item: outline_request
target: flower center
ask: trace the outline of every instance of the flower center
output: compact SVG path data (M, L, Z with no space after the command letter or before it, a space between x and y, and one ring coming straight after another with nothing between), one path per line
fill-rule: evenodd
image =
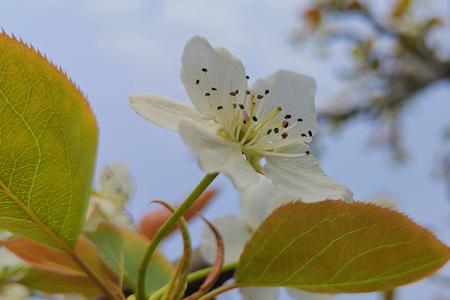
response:
M300 117L294 118L292 114L288 112L284 112L282 107L277 105L268 110L269 103L265 103L271 91L267 89L260 94L256 94L252 91L248 90L244 91L234 90L226 93L211 85L207 75L207 69L203 67L202 71L205 77L206 86L200 84L200 80L197 79L196 84L200 85L209 104L210 112L214 117L215 120L221 127L217 134L225 139L238 143L242 146L242 151L249 161L259 161L262 156L274 155L279 156L290 156L309 155L309 152L299 154L282 153L278 152L281 148L296 145L307 142L312 136L312 131L298 135L294 128L304 120Z

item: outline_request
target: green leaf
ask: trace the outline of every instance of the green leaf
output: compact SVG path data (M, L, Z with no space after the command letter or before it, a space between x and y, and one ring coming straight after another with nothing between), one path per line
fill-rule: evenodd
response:
M398 212L371 204L327 200L315 203L291 202L275 210L256 231L244 249L237 267L236 280L239 285L262 286L287 286L314 292L343 293L357 293L391 289L397 286L413 282L430 275L445 264L450 257L450 250L429 231Z
M88 237L96 244L97 248L104 260L112 270L119 274L123 273L125 284L133 290L136 290L137 279L139 267L149 242L142 236L137 233L116 226L108 223L102 223L94 233L88 233ZM162 255L158 254L154 256L147 269L147 279L146 288L149 293L156 291L165 285L169 282L174 272L174 267Z
M95 161L97 141L97 127L95 119L84 96L62 71L53 65L42 55L24 43L4 33L0 34L0 228L31 238L57 248L66 249L72 248L79 236L83 225L88 202Z
M97 296L102 293L95 284L88 278L89 277L54 273L38 269L32 269L18 282L33 290L37 290L51 295L54 294L63 294L74 293L81 294L85 296Z

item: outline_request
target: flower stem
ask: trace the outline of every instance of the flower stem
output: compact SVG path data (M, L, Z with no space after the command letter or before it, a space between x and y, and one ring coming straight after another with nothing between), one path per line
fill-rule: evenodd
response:
M212 268L213 267L206 267L208 268L201 269L197 271L190 273L188 276L187 282L188 284L207 277L207 276L210 272ZM167 289L168 288L168 284L163 287L155 292L152 296L151 300L158 299L160 298ZM231 270L235 268L237 264L237 262L231 262L233 263L228 263L223 265L221 272L225 272Z
M233 284L224 285L218 288L211 291L200 298L198 299L201 300L208 300L212 299L218 295L227 291L240 287L240 285L236 283L231 283Z
M154 237L147 249L139 269L138 276L136 296L136 300L145 300L147 296L146 294L145 287L147 271L147 268L150 261L159 244L163 239L170 231L173 227L184 214L192 205L206 189L216 177L217 177L218 173L213 173L207 174L205 176L188 196L185 200L174 212L160 228Z
M213 267L209 267L207 268L201 269L197 271L191 273L188 277L188 283L189 283L205 278L210 272L212 268ZM235 268L237 264L237 262L234 262L230 263L224 264L221 270L221 272L225 272L231 270Z

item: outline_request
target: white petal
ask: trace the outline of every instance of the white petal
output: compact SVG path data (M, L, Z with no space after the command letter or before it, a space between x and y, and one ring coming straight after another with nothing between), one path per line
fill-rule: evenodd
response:
M260 118L272 111L274 107L280 106L282 111L272 123L278 123L283 121L286 115L290 115L290 118L285 120L292 124L297 121L299 123L289 131L289 137L294 138L300 137L304 133L309 141L316 131L317 118L314 101L316 86L314 79L308 76L284 70L280 70L264 78L255 82L251 89L257 94L264 95L266 90L270 92L264 98L263 106L259 114Z
M295 157L266 157L266 163L264 167L264 171L277 187L291 194L299 196L302 201L309 202L321 201L327 199L343 199L351 202L353 197L351 192L344 186L336 182L326 175L315 160L313 154ZM306 144L298 148L303 152L308 151Z
M230 93L238 90L237 101L241 102L247 88L247 81L244 67L240 61L224 48L213 48L205 38L195 36L186 44L182 58L182 62L181 79L190 98L193 104L199 112L213 114L217 113L217 106L223 106L225 111L230 107L231 100ZM205 96L207 92L210 96ZM201 71L205 69L208 71Z
M220 172L231 178L233 182L238 189L244 188L251 184L256 183L258 179L258 174L245 159L242 154L240 145L235 143L226 141L221 138L214 132L214 128L210 128L201 124L192 122L185 120L181 120L178 131L186 144L196 153L200 166L204 171L209 173Z
M276 300L278 296L278 292L279 288L270 288L250 287L248 288L241 288L240 290L245 300Z
M182 119L187 119L199 122L203 120L201 115L192 106L184 104L168 98L158 96L142 94L138 94L129 97L130 106L141 116L157 125L170 130L177 130L179 121Z
M260 174L258 183L249 186L240 192L240 201L241 211L247 221L252 228L256 228L268 215L272 211L281 204L287 201L294 200L300 198L288 194L275 187L271 180Z
M229 216L225 216L213 220L212 223L219 231L223 237L225 248L225 255L224 259L225 263L234 262L238 260L247 241L250 237L251 233L247 223L238 217ZM202 237L202 244L200 248L202 255L207 262L211 264L215 261L216 253L216 241L209 228L205 228Z
M330 300L335 296L328 294L322 294L306 292L304 291L292 288L287 288L287 290L291 297L296 300Z

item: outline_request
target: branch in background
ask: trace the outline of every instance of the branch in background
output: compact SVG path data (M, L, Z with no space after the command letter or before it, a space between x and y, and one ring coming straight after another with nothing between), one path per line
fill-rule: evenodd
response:
M376 15L367 2L351 0L324 0L315 2L303 12L302 17L303 24L296 34L297 41L311 40L314 36L319 37L331 46L344 41L349 47L351 57L354 63L350 75L343 79L349 81L353 87L341 98L345 99L334 105L337 109L330 109L319 112L319 118L337 127L357 118L380 121L380 123L397 119L405 107L413 102L421 92L438 82L445 81L450 83L450 57L439 57L433 47L427 44L430 33L444 23L439 17L434 16L421 20L412 13L417 1L411 0L397 0L390 10L385 11L383 15ZM351 22L356 20L362 24L356 27ZM387 144L392 143L394 138L387 138ZM358 30L362 28L368 29L369 32ZM391 149L397 146L391 144ZM431 4L427 2L428 8Z
M388 290L383 293L383 300L395 300L395 290Z

